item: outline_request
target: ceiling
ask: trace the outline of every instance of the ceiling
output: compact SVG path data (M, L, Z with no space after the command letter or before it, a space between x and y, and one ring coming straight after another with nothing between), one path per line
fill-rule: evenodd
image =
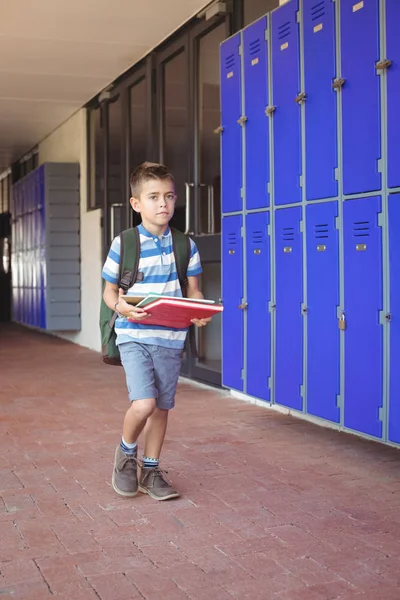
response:
M0 0L0 174L15 160L22 156L95 95L135 63L207 4L204 0L63 0Z

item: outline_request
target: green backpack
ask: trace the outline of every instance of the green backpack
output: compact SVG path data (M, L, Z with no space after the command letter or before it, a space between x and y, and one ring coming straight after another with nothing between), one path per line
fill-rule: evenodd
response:
M138 270L140 255L140 237L137 227L123 231L120 235L120 251L119 280L118 285L126 293L133 285L137 280ZM104 362L110 365L121 366L121 362L119 350L116 344L115 322L118 314L107 306L102 298L100 310L100 324L102 351L102 357ZM185 295L187 280L186 274L190 259L191 248L189 238L181 232L175 229L171 228L173 244L173 248L178 276L183 295Z

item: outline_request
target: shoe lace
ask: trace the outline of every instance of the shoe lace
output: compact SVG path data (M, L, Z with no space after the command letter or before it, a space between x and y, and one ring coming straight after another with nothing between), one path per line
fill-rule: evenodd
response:
M132 463L133 467L137 467L138 463L137 457L134 455L124 455L119 461L117 468L120 472L128 463Z
M168 480L165 476L168 475L168 471L161 469L158 465L157 467L153 467L148 470L145 475L144 479L147 480L151 474L155 477L160 477L168 486L170 482Z

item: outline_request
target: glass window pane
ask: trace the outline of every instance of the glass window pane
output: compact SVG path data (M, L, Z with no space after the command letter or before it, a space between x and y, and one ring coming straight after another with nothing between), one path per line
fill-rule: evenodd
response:
M3 181L3 212L9 212L10 208L9 196L10 192L9 185L9 177L6 177Z
M104 138L102 129L101 114L101 107L90 110L89 117L89 158L90 164L89 168L90 180L90 197L89 202L90 208L95 208L102 207L104 195Z
M147 160L146 151L146 136L147 132L146 111L146 80L143 79L130 88L130 112L131 134L131 152L130 165L132 170L138 165Z
M185 183L187 179L188 155L188 118L186 89L187 90L186 54L183 51L164 65L164 154L163 161L173 174L176 182L177 201L175 215L170 224L182 231L185 227Z
M244 27L250 24L262 16L266 14L279 6L279 0L244 0Z
M225 38L225 24L221 24L201 39L199 43L199 79L198 83L199 97L199 142L200 172L199 209L200 221L199 225L201 233L219 233L221 229L220 223L221 219L220 212L221 204L220 195L221 191L220 174L220 136L213 133L220 124L220 91L219 68L219 48L221 43Z
M122 126L121 99L119 96L117 100L109 104L108 111L108 200L110 212L110 235L112 239L124 229L124 216L126 193L122 186Z

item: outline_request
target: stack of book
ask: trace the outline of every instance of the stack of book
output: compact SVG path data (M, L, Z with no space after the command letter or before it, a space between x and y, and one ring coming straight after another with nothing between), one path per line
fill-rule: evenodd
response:
M149 316L141 322L147 325L152 325L163 326L175 329L185 329L191 325L193 319L199 319L208 318L220 313L223 311L223 306L212 300L187 298L180 298L162 295L154 293L150 293L145 297L141 297L130 295L121 296L127 303L135 305L146 310Z

